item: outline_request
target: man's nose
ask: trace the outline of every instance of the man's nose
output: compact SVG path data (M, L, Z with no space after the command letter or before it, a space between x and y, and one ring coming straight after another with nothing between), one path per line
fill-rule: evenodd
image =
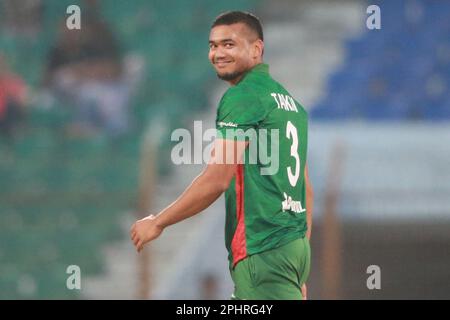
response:
M220 47L216 49L214 55L214 60L218 60L222 59L226 57L225 52Z

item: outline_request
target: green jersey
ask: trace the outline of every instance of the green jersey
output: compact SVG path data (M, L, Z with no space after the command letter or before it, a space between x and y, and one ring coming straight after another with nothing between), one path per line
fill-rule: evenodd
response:
M230 264L234 267L239 261L251 255L282 246L293 240L304 237L307 229L306 214L304 171L307 153L307 112L281 85L270 76L267 64L259 64L249 71L236 85L229 88L222 98L217 112L216 125L218 138L230 139L230 133L246 131L245 139L250 142L245 152L245 161L237 166L237 171L225 194L226 210L225 241L229 254ZM241 135L237 134L231 139L240 139Z

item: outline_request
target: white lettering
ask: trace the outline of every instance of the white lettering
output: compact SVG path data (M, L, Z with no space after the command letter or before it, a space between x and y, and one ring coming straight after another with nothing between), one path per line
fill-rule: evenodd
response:
M68 5L66 12L67 14L71 14L66 20L66 25L69 30L77 29L81 29L81 10L79 6L75 5L70 5L69 7Z
M296 213L302 213L306 211L307 210L303 208L301 203L302 202L293 200L291 196L289 196L285 193L283 193L285 199L286 200L282 201L282 210L283 212L288 211L292 211Z

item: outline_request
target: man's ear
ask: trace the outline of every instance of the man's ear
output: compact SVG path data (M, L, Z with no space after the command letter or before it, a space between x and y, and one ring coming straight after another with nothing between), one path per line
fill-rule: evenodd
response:
M253 58L255 58L255 59L263 56L264 48L264 43L261 39L257 39L253 44Z

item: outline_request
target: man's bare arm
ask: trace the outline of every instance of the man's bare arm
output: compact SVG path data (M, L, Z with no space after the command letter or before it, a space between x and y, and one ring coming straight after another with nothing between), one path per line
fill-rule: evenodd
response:
M308 231L307 229L306 236L309 241L310 240L312 227L313 202L313 189L309 179L308 171L308 167L305 163L305 168L304 175L306 186L306 203L307 225ZM307 300L307 287L304 283L301 287L301 291L303 299L303 300Z
M211 205L228 187L236 171L236 167L238 163L237 159L241 159L246 146L246 142L239 142L217 139L212 154L212 159L206 168L191 184L180 197L156 216L151 215L143 219L136 222L131 229L131 237L138 251L141 250L144 244L158 237L166 227L188 218L202 211ZM233 150L233 152L226 152L229 150Z
M306 235L308 239L309 240L311 236L312 224L313 205L314 199L313 189L309 179L307 163L305 166L305 172L306 194L306 205L307 223L308 229Z

